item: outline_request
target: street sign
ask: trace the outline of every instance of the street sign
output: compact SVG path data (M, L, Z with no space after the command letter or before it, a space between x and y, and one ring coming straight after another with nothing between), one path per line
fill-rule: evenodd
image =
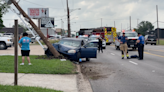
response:
M53 28L54 26L54 18L41 18L41 27L48 28Z
M28 8L28 16L33 19L36 19L45 17L49 17L49 8Z

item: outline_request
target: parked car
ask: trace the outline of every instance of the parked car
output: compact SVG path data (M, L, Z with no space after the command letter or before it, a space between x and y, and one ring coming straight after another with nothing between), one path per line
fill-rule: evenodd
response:
M88 35L79 35L79 37L77 38L84 39L87 41L88 41Z
M93 42L98 43L99 42L98 37L100 37L100 35L91 35L88 40L89 42ZM103 38L102 45L103 49L106 49L106 42Z
M86 58L86 61L89 61L91 57L92 58L97 58L97 48L95 43L95 45L91 45L94 44L90 42L86 42L84 39L70 38L65 38L61 39L58 43L53 44L54 48L60 53L65 56L72 61L76 61L78 62L80 58ZM45 52L45 54L49 56L52 55L52 54L48 48Z
M9 47L11 47L13 45L12 38L8 37L4 37L3 34L0 34L0 50L4 50L8 48Z
M148 44L154 45L152 44L156 45L157 39L155 35L146 35L145 38L145 42L146 46Z
M12 42L14 42L14 34L12 33L4 33L3 35L4 37L8 37L12 38Z

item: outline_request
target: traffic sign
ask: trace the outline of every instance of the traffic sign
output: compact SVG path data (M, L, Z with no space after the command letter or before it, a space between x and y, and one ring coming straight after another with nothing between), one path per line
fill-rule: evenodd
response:
M53 28L54 26L54 18L41 18L41 27L49 28Z

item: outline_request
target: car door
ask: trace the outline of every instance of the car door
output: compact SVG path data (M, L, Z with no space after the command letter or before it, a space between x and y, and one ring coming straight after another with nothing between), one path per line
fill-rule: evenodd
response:
M90 42L88 43L82 47L81 48L80 52L81 54L81 58L97 58L97 44L98 46L97 42Z

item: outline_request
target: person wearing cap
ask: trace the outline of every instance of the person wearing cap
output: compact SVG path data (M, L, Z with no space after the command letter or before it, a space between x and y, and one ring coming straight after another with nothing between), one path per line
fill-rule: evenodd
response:
M22 59L22 63L19 65L24 65L25 57L27 57L28 63L28 65L31 65L29 54L30 52L30 45L31 39L29 38L27 33L25 33L27 32L23 33L23 37L19 40L19 45L21 49Z
M101 34L100 37L96 38L98 39L98 50L99 54L101 49L102 54L103 52L102 43L103 39Z
M144 46L144 37L139 33L138 32L138 37L139 37L137 41L136 40L136 44L138 44L138 49L139 59L137 60L143 60L143 56Z
M126 37L124 32L123 35L117 38L119 39L117 39L120 43L120 49L122 53L122 59L124 59L124 53L126 53L126 56L128 60L129 58L128 50L127 41L128 40L127 35Z

